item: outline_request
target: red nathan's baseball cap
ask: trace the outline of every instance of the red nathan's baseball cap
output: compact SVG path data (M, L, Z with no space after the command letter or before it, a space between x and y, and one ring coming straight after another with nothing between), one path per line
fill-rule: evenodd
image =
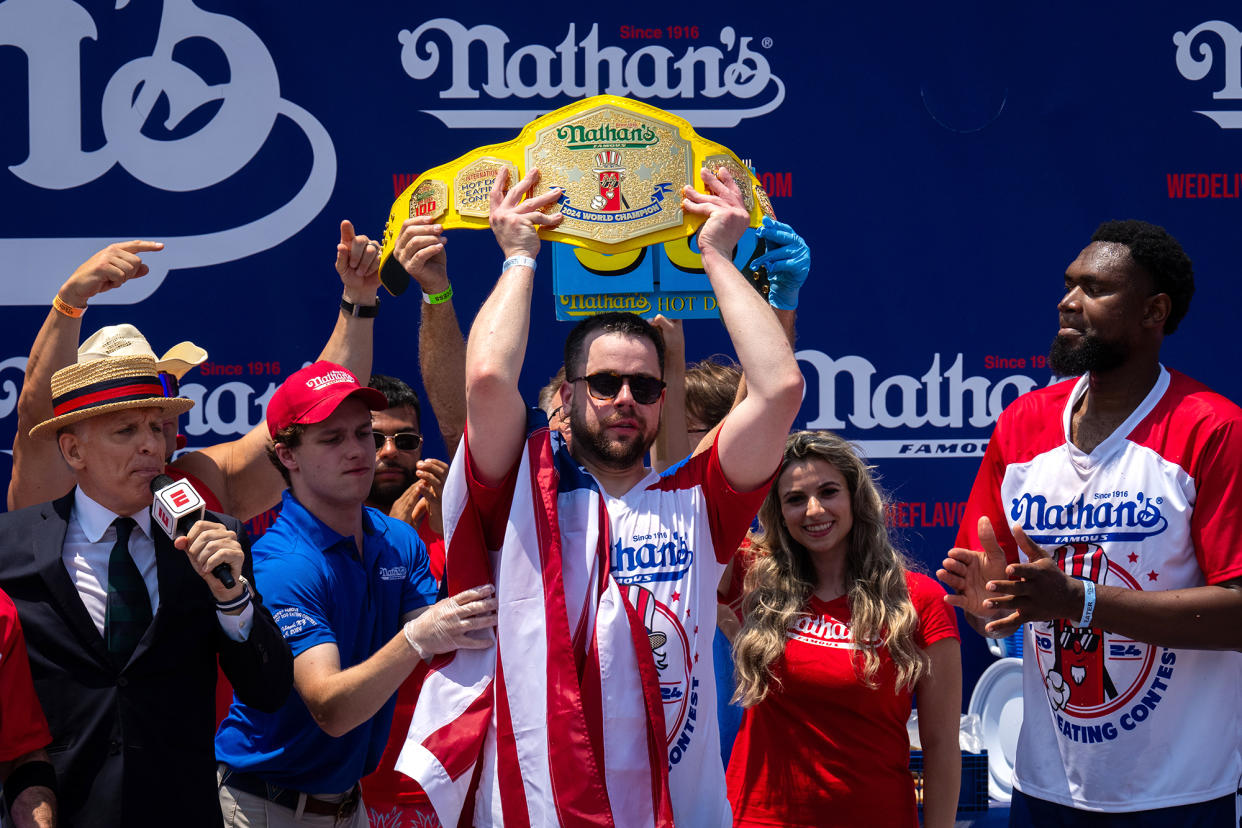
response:
M355 375L346 368L328 361L319 361L292 374L274 393L268 405L266 418L269 434L274 438L277 432L291 424L312 424L321 422L331 416L342 401L351 396L357 396L373 411L387 409L387 400L383 393L375 389L360 385Z

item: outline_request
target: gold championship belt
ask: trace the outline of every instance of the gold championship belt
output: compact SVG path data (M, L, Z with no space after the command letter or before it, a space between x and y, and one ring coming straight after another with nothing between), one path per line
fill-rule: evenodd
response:
M490 190L500 167L508 168L508 186L516 184L529 169L538 167L540 178L531 194L559 186L565 193L547 212L558 210L566 217L556 229L540 229L542 238L609 255L692 236L705 219L683 212L681 191L686 184L706 192L697 171L728 169L740 188L753 227L761 226L763 215L774 215L768 197L755 175L726 147L700 137L686 120L646 103L607 94L581 100L532 120L513 141L481 147L419 176L394 202L384 230L380 270L381 282L395 296L407 289L410 278L392 253L404 220L426 215L446 228L488 228Z

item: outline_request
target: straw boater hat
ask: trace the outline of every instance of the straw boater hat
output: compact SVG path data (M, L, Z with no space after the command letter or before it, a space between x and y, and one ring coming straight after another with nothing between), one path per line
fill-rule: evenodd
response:
M52 436L62 427L92 417L124 409L156 407L170 415L180 415L194 406L194 400L182 397L166 397L156 361L152 355L130 355L97 357L68 366L55 372L51 381L53 417L35 426L28 434L32 438Z
M179 380L191 369L207 359L207 352L190 341L179 342L157 359L153 350L146 339L132 324L119 324L102 328L82 343L78 351L78 363L107 357L142 355L156 359L158 371L172 374Z

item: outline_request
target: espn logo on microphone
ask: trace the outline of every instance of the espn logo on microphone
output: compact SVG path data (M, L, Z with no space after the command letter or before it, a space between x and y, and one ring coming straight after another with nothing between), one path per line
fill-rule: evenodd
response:
M201 513L205 507L205 503L193 487L187 481L178 481L154 493L152 516L170 537L175 536L178 523L181 518L192 513Z

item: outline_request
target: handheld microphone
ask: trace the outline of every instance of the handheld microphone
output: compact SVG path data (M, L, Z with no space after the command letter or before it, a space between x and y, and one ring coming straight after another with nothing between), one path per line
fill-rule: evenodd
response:
M150 483L154 497L151 510L152 517L170 539L185 536L196 522L204 517L205 503L200 495L187 480L174 480L166 474L159 474ZM236 582L227 564L220 564L213 569L212 574L227 588L234 588Z

